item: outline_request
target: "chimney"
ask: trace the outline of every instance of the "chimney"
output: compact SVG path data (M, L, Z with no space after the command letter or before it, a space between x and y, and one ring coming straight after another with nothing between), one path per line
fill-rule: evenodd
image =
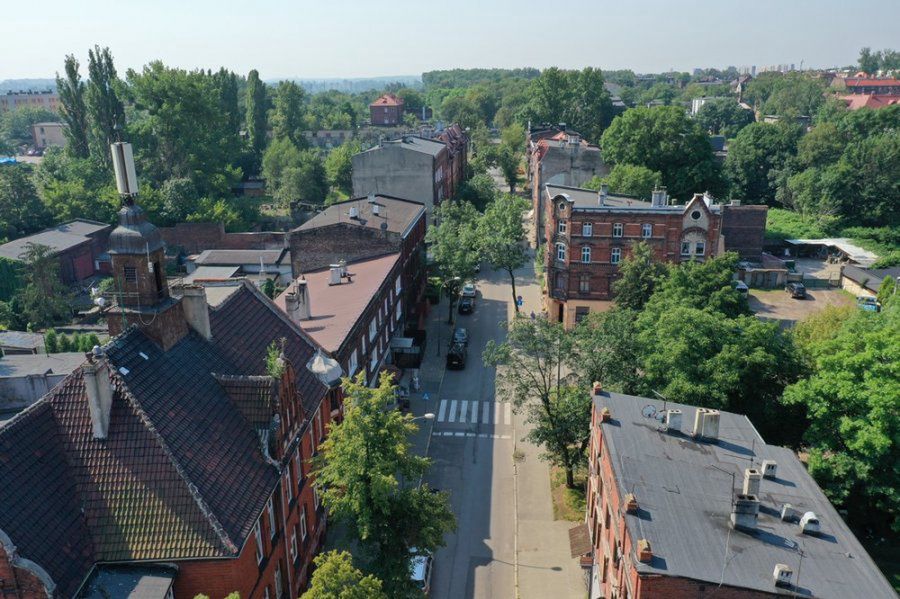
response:
M651 198L651 207L662 207L667 205L667 195L665 187L658 187L652 191Z
M638 503L636 497L633 493L627 493L624 498L624 505L626 513L635 513L638 509Z
M754 495L741 494L736 496L731 513L731 523L735 529L747 529L751 530L756 528L756 526L760 503L758 497Z
M709 411L705 408L697 408L695 412L695 419L693 427L692 436L697 437L702 436L703 425L705 418L706 412Z
M601 184L600 188L598 192L598 205L603 206L608 196L608 184Z
M744 495L753 495L758 496L759 494L762 476L760 470L753 468L746 468L744 472L743 488L742 490Z
M112 387L109 374L108 366L104 363L89 357L89 361L81 366L82 373L91 421L94 439L107 439L112 405Z
M211 332L208 305L205 290L202 286L196 285L186 285L182 287L182 306L186 321L190 327L207 340L211 339Z
M706 206L710 207L713 202L713 198L709 193L708 191L705 191L703 195L703 199Z
M650 543L647 539L638 539L637 548L638 560L644 563L648 563L652 561L653 556L652 549Z
M598 381L594 381L593 383L592 390L592 394L595 395L599 395L602 391L602 384Z
M340 264L330 264L330 276L329 285L341 285L341 268Z
M671 432L680 432L682 419L682 410L672 409L666 410L665 419L666 428Z
M367 196L367 201L370 203L375 203L376 199L376 195L373 193L369 193Z
M603 407L600 411L600 421L601 423L605 422L609 422L611 419L611 413L608 407Z
M292 320L296 322L311 319L311 307L307 281L302 276L294 284L291 290L285 296L285 311Z
M380 215L380 205L376 203L373 202L371 208L372 214L376 216Z
M348 213L350 219L357 219L359 215L359 213L358 208L354 205L355 206L350 206Z

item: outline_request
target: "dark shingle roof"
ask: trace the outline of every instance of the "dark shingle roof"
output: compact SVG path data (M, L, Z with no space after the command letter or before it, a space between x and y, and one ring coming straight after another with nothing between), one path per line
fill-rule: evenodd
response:
M785 448L766 444L746 416L721 411L718 442L697 441L689 435L696 407L668 402L668 409L683 410L681 432L664 432L656 419L645 417L642 411L649 403L662 409L662 401L607 392L593 397L596 408L608 407L613 420L600 425L620 495L635 493L640 510L623 516L634 547L640 538L649 540L655 558L647 564L632 559L639 574L675 576L776 594L772 573L776 564L783 563L798 571L802 549L802 577L799 582L805 596L839 599L846 597L888 598L896 596L880 571L793 452ZM777 478L762 478L757 529L750 533L731 529L730 521L732 494L741 492L745 468L760 467L763 459L777 461ZM780 520L780 509L787 502L800 512L814 511L821 523L823 535L815 536L800 533L798 523ZM727 473L734 473L735 489Z
M81 369L76 369L53 392L0 428L0 527L19 548L20 555L44 567L66 597L73 594L95 562L235 557L249 535L279 475L263 453L259 432L275 400L273 383L265 375L265 352L270 342L286 338L284 350L297 375L297 388L308 414L324 399L327 390L305 366L318 347L251 285L243 285L209 313L213 337L210 342L192 332L165 352L136 327L128 330L105 347L114 389L108 439L94 440Z
M111 225L87 220L75 220L13 241L0 245L0 256L19 261L27 249L27 243L49 246L54 254L66 250L90 241L92 235L105 229L112 229Z

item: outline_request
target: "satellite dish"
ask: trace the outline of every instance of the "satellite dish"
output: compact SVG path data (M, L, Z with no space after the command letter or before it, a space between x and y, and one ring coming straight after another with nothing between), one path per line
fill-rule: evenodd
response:
M653 418L657 413L657 408L653 405L648 404L642 408L642 415L646 418Z
M95 298L94 303L98 306L102 308L106 305L106 300L104 297L100 296L100 297Z

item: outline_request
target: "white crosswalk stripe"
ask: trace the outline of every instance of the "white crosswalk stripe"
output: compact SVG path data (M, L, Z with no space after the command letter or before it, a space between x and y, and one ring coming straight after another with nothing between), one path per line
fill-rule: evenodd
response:
M478 423L478 407L479 401L471 401L470 423Z
M490 402L483 402L482 423L489 424L490 422Z
M501 409L501 403L499 402L495 402L494 405L494 424L499 423L500 419Z
M507 426L511 424L511 403L506 402L508 403L505 403L504 418L504 422Z
M456 422L456 413L457 401L455 400L451 400L450 405L449 422Z
M460 409L459 422L465 423L466 419L467 410L469 402L464 400L460 401Z
M439 423L444 421L447 405L447 400L441 400L440 403L438 417Z
M445 400L440 400L436 417L437 422L444 423L498 425L504 424L508 426L512 424L512 406L510 402L497 402L469 400Z

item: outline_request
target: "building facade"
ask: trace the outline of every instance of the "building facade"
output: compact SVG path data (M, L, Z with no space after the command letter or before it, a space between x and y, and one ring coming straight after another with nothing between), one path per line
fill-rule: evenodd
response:
M546 184L573 187L581 186L596 176L606 176L610 170L602 159L600 148L587 142L577 132L566 129L565 124L557 126L544 126L530 130L526 150L527 176L531 184L535 227L530 240L536 245L543 243L544 221L544 200L542 192Z
M587 503L583 536L590 543L576 548L591 565L589 598L634 599L666 597L671 599L720 598L758 599L780 596L895 598L890 585L791 449L766 444L746 416L603 391L599 383L593 384Z
M732 249L742 250L747 260L756 249L761 253L765 222L765 207L716 205L710 196L697 194L685 205L671 205L664 189L655 191L651 203L625 196L608 194L605 188L598 191L547 185L544 190L545 221L545 270L547 278L545 308L550 318L570 328L593 311L607 311L614 303L613 284L618 276L619 264L630 254L633 242L646 242L652 250L655 259L674 264L687 260L703 260ZM723 220L725 214L735 243L733 248L723 233Z
M42 122L32 125L32 135L34 146L41 149L51 147L65 147L67 140L64 133L64 124L57 122Z
M392 93L385 93L369 105L370 113L370 123L375 126L396 126L403 123L404 103L402 99Z
M236 284L211 307L203 288L188 285L172 290L159 275L164 246L158 231L131 202L119 213L119 225L109 237L118 300L109 317L111 343L92 352L86 361L44 398L0 427L0 480L0 572L13 572L2 588L17 597L122 596L139 587L148 599L240 593L241 597L265 599L299 596L308 583L313 556L321 545L327 521L308 464L325 436L329 422L341 415L340 366L250 283ZM274 343L281 353L268 367L266 357Z
M10 91L0 95L0 113L12 111L22 107L42 108L54 112L58 111L59 103L59 95L54 91L47 90L43 91L24 91L14 92Z

